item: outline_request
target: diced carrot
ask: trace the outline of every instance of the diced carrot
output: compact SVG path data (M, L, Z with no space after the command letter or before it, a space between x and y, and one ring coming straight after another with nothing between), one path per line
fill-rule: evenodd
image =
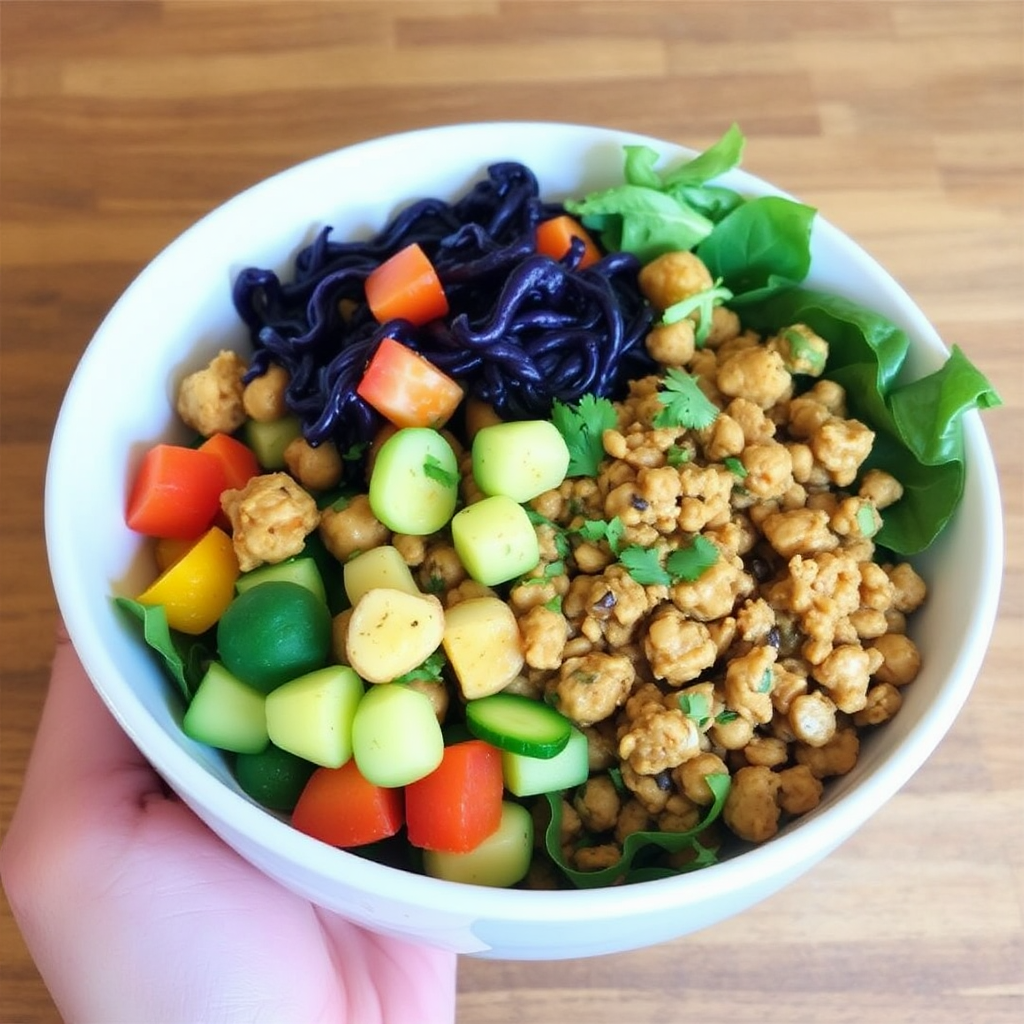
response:
M200 446L199 450L207 452L219 458L224 471L224 489L242 489L249 480L260 473L260 467L255 454L246 444L227 434L217 433L207 438Z
M365 282L365 296L373 314L380 324L393 319L405 319L418 326L444 315L449 307L442 285L432 264L420 246L414 242L392 256L369 274Z
M425 426L440 428L452 416L463 397L463 390L458 384L426 359L395 339L384 338L371 360L357 389L358 394L397 427Z
M583 226L569 214L562 214L542 222L537 226L536 239L537 251L554 259L562 259L570 250L573 238L578 238L584 243L584 251L578 267L581 269L591 265L601 259L601 253L594 241Z
M402 790L378 786L368 781L360 772L353 758L338 768L318 768L311 776L301 794L292 814L292 824L298 830L333 846L352 847L368 844L393 835L399 831L404 821Z
M224 487L224 471L218 457L199 449L167 444L158 444L146 452L131 488L126 509L126 522L130 529L149 536L187 539L198 537L211 525L220 509L220 495Z
M476 739L453 744L445 748L441 765L430 774L406 787L406 821L409 843L424 849L457 853L472 850L498 829L501 820L503 788L501 756L499 749Z

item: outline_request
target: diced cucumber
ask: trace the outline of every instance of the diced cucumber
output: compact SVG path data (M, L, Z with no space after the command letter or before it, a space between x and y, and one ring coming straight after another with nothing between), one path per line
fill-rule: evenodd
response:
M374 462L368 492L369 504L375 516L392 531L413 535L427 535L437 531L447 524L455 510L458 496L459 472L456 457L448 441L436 430L424 426L399 429L381 447Z
M483 493L489 495L502 494L522 504L544 492L558 487L564 479L570 460L570 453L563 437L554 423L544 420L525 420L498 423L479 429L472 443L472 466L474 478Z
M326 593L323 580L315 560L309 556L297 556L275 564L265 564L240 575L235 583L236 591L241 593L261 583L272 580L280 580L297 583L305 587L326 603Z
M443 735L432 704L428 697L402 684L385 683L371 686L359 703L353 723L352 737L354 758L360 773L373 784L389 788L405 786L427 775L441 763L444 751Z
M248 419L243 428L244 441L253 451L261 467L266 470L280 470L285 469L284 452L290 442L301 435L301 423L297 416L288 415L277 420L265 422Z
M515 795L521 797L530 796L567 789L580 785L587 780L589 773L588 743L585 735L575 727L571 727L569 740L561 752L549 758L532 757L506 750L502 751L502 763L506 788Z
M269 742L265 709L265 696L236 677L218 662L213 662L205 673L183 718L182 729L191 738L217 748L238 753L257 753L265 749Z
M547 704L522 695L499 693L468 702L465 709L467 726L475 736L501 749L535 758L550 759L566 748L573 730L570 721Z
M276 746L320 766L338 768L351 757L353 720L364 691L362 680L348 666L332 665L312 672L283 684L269 694L266 701L266 718L269 737Z
M524 574L534 568L539 560L539 546L535 529L522 505L503 495L494 495L468 505L455 515L451 523L453 544L461 561L473 579L487 586L495 586Z
M502 807L502 818L498 829L472 850L464 853L456 853L428 850L423 851L423 865L425 874L450 881L495 887L509 887L522 880L529 868L533 851L533 823L529 812L519 804L504 800Z

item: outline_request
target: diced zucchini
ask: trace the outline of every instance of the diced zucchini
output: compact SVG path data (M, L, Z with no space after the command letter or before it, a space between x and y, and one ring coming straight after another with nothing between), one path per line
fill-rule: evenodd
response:
M323 580L315 560L309 556L298 556L276 564L264 564L239 576L235 584L237 593L241 593L261 583L272 580L280 580L297 583L305 587L326 603L326 594Z
M243 427L244 441L253 451L261 467L267 470L281 470L285 468L284 452L290 442L301 435L301 424L299 419L292 414L276 420L265 422L249 419Z
M428 850L423 851L423 865L425 873L433 877L462 883L498 887L512 886L524 878L530 866L533 849L533 823L529 812L519 804L504 800L502 807L502 818L498 829L472 850L464 853L456 853Z
M265 708L265 696L236 677L218 662L213 662L203 677L185 714L182 725L183 730L190 738L220 749L241 753L259 753L269 744Z
M589 774L588 746L586 736L575 727L571 727L569 740L561 752L549 758L531 757L506 750L502 751L502 763L506 788L515 795L521 797L530 796L572 788L585 782Z

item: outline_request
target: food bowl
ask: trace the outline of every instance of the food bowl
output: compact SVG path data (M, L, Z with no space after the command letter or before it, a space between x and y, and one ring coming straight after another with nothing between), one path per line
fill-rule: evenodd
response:
M140 592L153 572L142 541L123 523L127 488L144 449L159 440L185 438L173 412L177 381L227 346L247 351L249 338L231 303L231 283L240 269L253 264L287 271L291 257L326 224L341 238L370 234L406 202L423 196L460 196L494 161L517 160L532 168L549 200L575 196L621 181L623 144L649 144L671 161L693 154L666 142L612 130L550 123L489 123L444 127L385 137L312 159L256 185L210 213L164 250L134 281L97 330L70 383L53 439L46 484L46 536L59 608L94 686L127 733L172 788L223 840L272 878L314 903L379 931L490 959L554 959L612 953L654 944L702 929L748 908L800 876L852 834L913 775L947 732L972 688L994 623L1002 562L1002 523L994 463L977 413L964 417L966 479L962 503L941 537L915 562L930 585L929 599L912 626L925 663L896 717L867 738L854 771L829 783L819 806L759 847L687 875L608 888L548 891L476 887L408 873L323 845L262 809L241 791L222 755L185 737L178 698L110 595ZM912 339L905 372L915 378L939 368L949 354L927 319L895 281L860 248L819 216L813 231L810 285L856 300L892 320ZM748 195L777 194L775 187L736 169L721 182Z

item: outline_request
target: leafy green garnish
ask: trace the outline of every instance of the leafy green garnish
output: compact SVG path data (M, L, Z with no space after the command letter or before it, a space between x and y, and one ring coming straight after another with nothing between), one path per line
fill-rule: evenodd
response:
M776 330L780 324L804 323L829 343L825 376L845 388L849 415L866 422L876 433L874 446L862 469L879 468L891 473L905 488L901 500L885 509L875 542L898 555L909 556L925 550L943 529L960 501L964 487L963 414L973 409L982 410L1003 404L990 383L956 345L941 369L912 382L898 383L910 344L906 333L885 317L845 298L799 287L744 310L745 323L756 330Z
M700 692L679 694L679 706L683 713L700 728L709 721L711 709L710 702L705 694Z
M708 774L704 779L714 796L714 801L701 821L691 829L683 832L639 831L631 834L624 840L621 858L614 865L595 871L581 871L570 866L563 856L561 846L562 797L560 793L549 793L545 795L550 807L551 817L544 836L546 850L553 862L569 881L579 888L601 887L616 884L628 884L688 872L716 862L715 851L701 843L699 836L721 815L731 784L730 776L723 774ZM694 859L683 868L671 868L650 863L659 852L677 853L685 850L693 850Z
M444 468L436 456L428 454L424 460L423 469L424 473L427 477L436 481L449 488L456 488L460 480L459 475Z
M670 586L680 582L693 582L718 561L719 551L715 544L698 534L687 547L676 549L667 556L663 566L658 550L631 544L619 553L619 561L627 570L632 578L641 585L659 585Z
M614 428L617 424L617 415L613 404L607 399L585 393L574 407L557 400L553 402L551 415L552 421L561 434L569 450L570 459L566 476L595 476L605 456L602 437L604 430Z
M448 660L440 648L434 652L422 663L408 672L392 680L393 683L406 684L414 681L423 680L431 682L441 682L443 678L443 670Z
M719 410L701 390L697 382L696 378L672 366L666 371L662 389L658 395L659 400L666 408L656 414L653 420L653 425L658 428L681 427L691 429L703 429L711 425L719 414Z
M672 467L677 467L686 463L690 460L690 453L688 449L676 445L672 445L667 449L666 454L667 464Z
M176 685L186 703L191 701L206 670L214 655L203 642L170 629L164 608L159 605L149 606L125 597L114 597L115 604L131 614L141 625L144 642L157 653L166 672Z
M620 518L616 516L609 521L599 520L588 520L573 531L583 539L592 543L602 540L606 540L613 554L617 554L624 534L625 527Z
M668 325L676 323L696 311L699 317L694 333L695 344L699 348L703 346L710 332L714 307L720 305L732 298L732 292L721 284L720 278L712 286L675 303L663 311L662 323Z
M562 595L557 595L543 604L543 607L548 610L557 613L562 613Z
M740 459L734 456L729 456L723 459L723 463L730 472L740 480L745 479L748 474L747 470Z

